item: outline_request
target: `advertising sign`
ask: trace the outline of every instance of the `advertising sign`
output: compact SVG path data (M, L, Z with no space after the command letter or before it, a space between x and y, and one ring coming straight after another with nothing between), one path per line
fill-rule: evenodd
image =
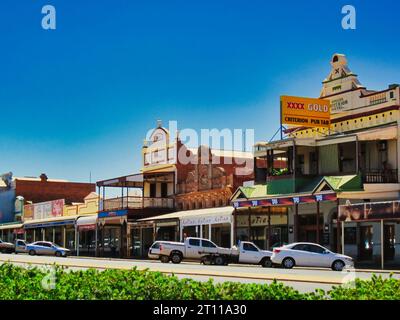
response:
M53 217L58 217L63 216L63 208L65 203L64 199L57 200L45 202L33 204L29 204L24 206L24 220L39 219L45 219Z
M24 221L27 220L33 219L34 211L34 205L30 204L24 206L24 210L23 217Z
M339 206L339 220L347 222L348 221L366 221L370 220L391 219L400 219L400 201L391 201L387 202L374 202L357 204L349 205L343 205Z
M330 101L325 99L319 99L288 96L281 96L281 123L284 124L309 127L314 127L329 128L330 124Z

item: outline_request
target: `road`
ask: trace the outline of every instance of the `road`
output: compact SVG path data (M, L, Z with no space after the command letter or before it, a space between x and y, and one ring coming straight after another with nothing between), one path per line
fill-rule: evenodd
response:
M362 279L370 279L373 273L359 270L338 272L332 271L328 269L295 268L290 270L278 268L263 268L260 266L251 265L207 266L194 262L183 262L177 265L171 263L165 264L158 261L148 260L117 259L76 257L61 258L45 256L33 256L18 254L0 254L0 263L8 262L22 266L43 266L55 264L67 267L72 270L94 268L102 270L107 269L129 269L136 267L140 270L148 269L152 271L158 271L167 274L174 274L180 278L190 278L201 281L206 281L211 278L216 282L231 281L249 283L270 283L275 279L302 292L308 292L313 291L318 288L329 290L332 286L336 286L341 284L347 280L352 280L356 277ZM386 272L375 271L376 274L380 274L384 277L388 277L390 273ZM400 273L397 273L393 276L400 279Z

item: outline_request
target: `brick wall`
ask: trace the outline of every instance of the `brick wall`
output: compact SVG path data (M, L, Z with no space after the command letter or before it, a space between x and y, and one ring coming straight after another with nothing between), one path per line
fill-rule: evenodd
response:
M65 199L66 204L69 204L73 202L78 202L83 203L86 196L90 193L96 191L95 184L87 183L64 182L44 181L40 181L20 180L18 179L15 181L16 185L16 195L24 197L26 201L31 201L34 203L60 199Z

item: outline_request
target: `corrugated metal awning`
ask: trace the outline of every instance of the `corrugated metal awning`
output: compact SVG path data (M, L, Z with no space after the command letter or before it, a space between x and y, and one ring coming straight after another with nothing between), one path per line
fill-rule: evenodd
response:
M369 130L357 133L358 140L361 141L369 141L388 140L392 140L397 138L397 125L393 125L391 126Z
M229 223L234 209L231 205L226 207L222 207L201 209L194 210L180 211L176 212L148 218L141 219L137 221L154 221L174 219L179 219L182 225L210 224L221 223Z

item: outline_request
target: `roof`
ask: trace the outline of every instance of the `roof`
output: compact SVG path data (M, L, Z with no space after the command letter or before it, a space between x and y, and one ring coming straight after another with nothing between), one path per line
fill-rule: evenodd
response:
M219 157L223 157L242 158L253 158L253 153L251 152L233 150L215 149L211 148L210 150L213 156ZM195 155L199 154L198 153L198 149L200 148L191 148L187 147L187 149Z
M230 215L232 214L234 210L232 206L228 206L224 207L221 207L201 209L194 210L180 211L148 218L146 218L138 220L139 221L151 221L156 220L175 219L179 219L188 218L196 216L225 215Z
M142 188L143 186L143 174L141 173L136 173L138 174L133 174L125 176L110 179L106 180L99 181L95 184L98 186L113 187L129 187Z
M294 190L293 178L274 180L266 184L260 184L252 186L243 187L239 187L231 198L239 199L242 198L251 199L297 194L299 193L310 194L320 191L327 187L333 191L337 192L350 191L363 191L362 184L361 175L345 175L341 176L319 176L309 179L300 178L296 179L296 190Z

